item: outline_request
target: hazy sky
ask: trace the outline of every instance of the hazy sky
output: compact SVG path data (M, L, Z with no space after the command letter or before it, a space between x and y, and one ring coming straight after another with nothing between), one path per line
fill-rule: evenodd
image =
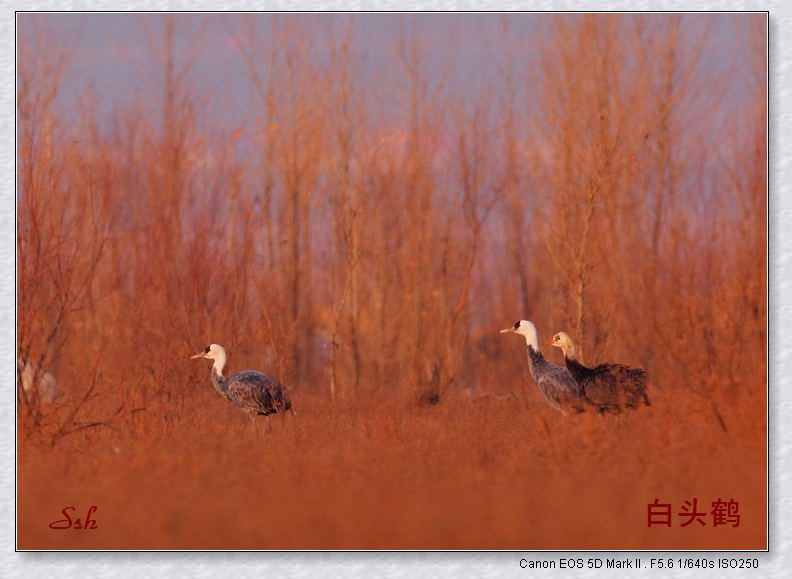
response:
M80 94L87 85L94 88L104 117L118 105L128 104L138 91L144 94L150 89L156 58L152 45L159 39L164 14L31 13L18 15L17 34L21 37L31 33L35 24L46 24L49 36L74 48L75 81L66 94ZM216 112L219 122L229 109L244 107L248 89L244 63L239 53L237 37L243 26L242 15L212 14L179 14L180 38L199 37L201 42L187 51L196 58L192 82L220 97L223 103L234 102L232 106ZM450 54L450 78L457 79L461 90L476 90L481 75L494 74L486 64L500 34L501 15L484 13L465 14L410 14L429 55L439 60ZM388 67L392 65L404 16L397 14L357 14L359 45L371 66ZM740 60L740 21L746 14L724 14L714 17L707 66L726 68L743 65ZM508 15L509 25L516 36L528 37L546 22L547 14L522 13ZM709 14L687 16L686 29L693 36ZM255 17L263 32L271 22L272 14L260 13ZM340 25L348 20L348 14L322 15Z

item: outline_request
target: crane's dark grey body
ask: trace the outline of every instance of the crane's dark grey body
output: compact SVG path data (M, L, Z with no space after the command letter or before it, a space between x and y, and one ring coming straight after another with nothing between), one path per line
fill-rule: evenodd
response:
M526 320L520 320L511 327L500 332L513 332L521 335L526 339L529 368L531 374L545 400L556 408L565 413L573 412L577 413L584 412L589 405L579 384L575 381L566 368L549 363L539 350L537 332L534 324Z
M633 368L618 364L605 363L592 368L583 365L576 358L574 344L567 334L561 332L553 337L551 343L561 348L564 352L565 364L570 374L583 390L585 395L601 413L607 412L616 414L627 408L635 410L642 402L646 407L651 405L647 392L648 380L645 370L638 368Z
M226 377L222 373L226 359L225 349L216 344L212 344L202 352L193 356L193 358L203 357L215 360L211 372L212 383L217 391L249 415L255 426L255 416L260 415L267 417L268 427L271 428L268 418L270 414L283 413L288 410L294 414L290 397L284 386L275 378L265 373L253 370L245 370Z
M564 367L558 366L547 362L542 353L528 345L527 347L530 372L545 400L563 412L584 412L588 404L584 396L583 390Z
M213 366L211 373L213 384L218 391L245 412L252 416L259 415L266 416L291 409L291 400L281 383L273 377L258 371L249 370L238 372L226 378L218 374Z

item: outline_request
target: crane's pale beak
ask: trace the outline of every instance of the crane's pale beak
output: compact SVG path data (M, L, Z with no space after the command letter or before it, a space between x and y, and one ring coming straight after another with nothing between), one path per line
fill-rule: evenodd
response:
M200 358L205 356L205 352L201 352L199 353L192 356L191 355L191 359L193 359Z
M507 328L502 330L501 329L499 333L505 333L514 332L514 330L511 326L510 328Z

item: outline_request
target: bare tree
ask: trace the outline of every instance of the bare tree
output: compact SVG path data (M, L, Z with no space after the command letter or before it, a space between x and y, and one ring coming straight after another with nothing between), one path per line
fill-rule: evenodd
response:
M312 316L315 308L311 278L312 266L312 215L320 167L320 154L324 124L320 107L313 104L320 102L319 68L313 57L317 20L313 18L299 18L294 15L277 15L271 21L267 39L262 38L255 20L248 18L242 51L252 83L255 88L261 122L265 128L263 195L267 209L273 211L282 243L275 243L276 238L269 237L270 248L277 256L270 268L281 267L286 274L285 279L275 278L284 284L278 293L285 299L284 309L288 315L275 323L287 337L291 369L299 379L309 376L310 353L314 347L314 324L303 323ZM272 285L271 272L260 272L262 285ZM268 55L266 62L261 60L261 54Z
M547 145L552 148L553 165L549 177L552 190L548 211L545 244L554 262L567 296L574 307L564 315L582 347L587 343L587 332L594 305L589 295L592 272L599 262L597 240L604 232L602 217L612 209L617 179L627 170L631 153L624 148L624 124L626 119L620 106L620 83L622 79L619 63L623 61L624 46L618 43L618 22L614 17L588 15L579 17L557 16L547 33L557 37L569 38L570 42L551 44L543 54L543 69L546 79L542 86L542 113L545 119Z
M360 334L360 258L362 206L359 199L362 183L359 175L361 162L361 137L367 130L366 104L363 99L359 49L355 40L356 19L351 18L344 23L343 33L330 36L330 62L326 75L328 102L327 116L330 120L332 139L337 151L331 158L332 190L330 201L334 211L337 249L344 273L336 283L340 297L335 305L331 344L330 394L335 400L339 378L339 358L342 349L351 355L350 376L348 380L352 393L356 394L360 391L362 374L362 352ZM346 331L342 332L342 318Z
M406 148L403 168L408 220L404 240L408 270L406 289L411 300L406 319L412 337L408 339L413 379L416 384L434 388L440 368L438 344L429 332L433 322L437 322L437 301L433 299L429 288L432 280L433 256L429 248L438 247L434 234L441 228L435 220L438 216L435 207L437 188L432 162L441 143L439 112L445 87L445 63L433 63L440 68L431 83L423 65L427 58L426 50L421 41L417 22L402 20L398 54L407 85L406 96Z
M509 254L513 259L510 270L517 281L520 311L527 313L533 310L529 287L528 238L528 222L526 218L530 211L530 197L525 189L527 185L521 178L522 165L519 155L521 121L518 106L521 85L525 80L521 73L518 57L524 49L511 27L508 19L505 15L501 17L499 30L503 56L493 58L503 92L503 101L501 113L502 127L503 166L502 185Z
M77 180L85 175L84 166L78 162L75 170L70 128L64 121L58 101L69 72L71 53L67 47L50 43L47 29L26 26L21 36L17 96L19 148L18 155L17 226L17 356L45 371L57 372L62 351L75 322L75 314L86 306L94 273L103 255L104 229L96 214L99 194L91 181L83 190ZM41 425L42 413L38 398L30 399L21 391L21 374L17 382L18 399L37 428Z

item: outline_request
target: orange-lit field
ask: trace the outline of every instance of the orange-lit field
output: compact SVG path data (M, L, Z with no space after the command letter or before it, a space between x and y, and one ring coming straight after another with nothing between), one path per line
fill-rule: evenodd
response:
M19 549L628 549L766 549L766 453L762 404L722 416L729 429L725 434L712 412L692 399L675 408L657 392L652 409L622 417L618 424L594 415L565 418L543 405L537 393L529 390L524 400L446 396L437 406L423 407L379 398L337 408L318 398L296 397L297 420L274 418L272 434L256 434L245 416L205 386L179 423L167 424L161 416L140 414L125 433L96 428L62 439L51 449L19 438L17 536ZM740 526L712 526L711 502L719 499L739 502ZM95 530L52 530L48 525L65 519L61 510L72 505L71 519L83 518L94 505ZM672 526L647 526L648 504L656 499L672 505ZM695 499L704 522L681 527L683 501Z
M17 368L16 540L18 549L168 549L761 550L767 548L768 15L718 13L330 14L161 14L23 13L17 14L15 324ZM569 333L584 364L618 363L647 370L652 406L616 418L589 414L564 417L544 401L529 374L525 339L497 333L522 318L533 322L543 343L557 332ZM258 427L212 388L207 361L189 358L213 342L228 349L230 373L248 368L269 372L290 389L297 416ZM542 350L553 364L563 364L559 348Z

